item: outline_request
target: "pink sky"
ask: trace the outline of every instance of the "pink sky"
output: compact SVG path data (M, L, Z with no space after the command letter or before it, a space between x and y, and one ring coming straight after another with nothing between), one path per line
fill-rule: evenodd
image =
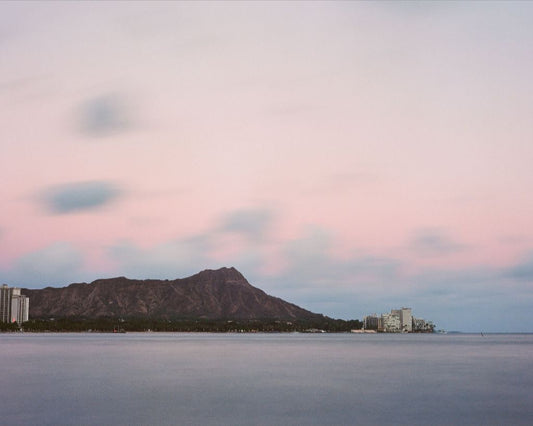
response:
M125 275L131 278L177 278L208 268L235 266L257 287L309 309L334 317L353 318L407 304L442 327L476 330L488 322L493 330L532 331L533 323L527 312L533 301L533 194L532 142L533 6L526 2L454 3L445 2L147 3L10 3L0 3L0 118L1 140L0 281L23 287L61 286L106 276Z

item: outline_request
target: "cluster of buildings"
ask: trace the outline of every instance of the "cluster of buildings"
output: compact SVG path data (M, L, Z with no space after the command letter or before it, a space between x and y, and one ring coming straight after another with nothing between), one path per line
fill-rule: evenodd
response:
M21 288L11 288L4 284L0 288L0 322L15 323L21 324L29 319L29 298L26 296L21 294Z
M393 309L390 313L380 314L382 315L372 314L364 317L363 324L364 330L374 330L378 332L398 333L425 332L433 332L434 328L434 324L421 318L415 318L412 314L412 309L403 307L400 309Z

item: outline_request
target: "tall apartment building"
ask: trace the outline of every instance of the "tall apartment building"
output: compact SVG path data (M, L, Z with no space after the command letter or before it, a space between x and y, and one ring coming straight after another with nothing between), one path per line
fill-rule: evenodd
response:
M381 327L380 323L381 318L376 315L378 314L373 314L365 317L364 318L363 323L364 329L369 330L377 330Z
M10 288L4 283L0 289L0 322L10 322L8 323L16 322L19 324L29 320L29 298L26 296L21 294L20 288Z
M382 327L381 331L390 332L396 333L401 331L401 324L400 317L398 316L393 313L389 314L382 314L381 318L382 322Z
M425 321L424 319L412 317L412 308L403 307L400 309L392 309L390 313L382 314L379 316L376 314L372 314L364 317L363 322L364 329L371 330L377 330L378 332L395 333L428 332L432 332L434 328L434 324L430 321Z
M391 314L394 315L398 316L400 320L400 327L401 331L406 332L411 332L412 330L412 309L403 307L401 309L395 310L391 310Z

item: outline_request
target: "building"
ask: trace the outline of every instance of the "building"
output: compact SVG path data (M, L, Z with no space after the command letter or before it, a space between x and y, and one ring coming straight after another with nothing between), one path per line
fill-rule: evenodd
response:
M378 314L372 314L365 317L364 316L363 324L363 328L366 330L377 330L382 327L381 326L381 318L376 315Z
M364 317L364 330L377 330L378 332L393 333L433 332L435 325L430 321L426 321L420 318L415 318L412 314L412 309L410 308L403 307L400 309L392 309L390 313L381 314L380 316L373 314Z
M403 307L401 309L395 310L391 310L391 314L394 315L398 316L398 317L400 321L400 328L402 332L411 332L412 330L412 309Z
M26 296L21 294L20 288L10 288L4 283L0 289L0 321L11 323L17 322L19 324L29 320L29 298Z
M380 331L391 333L397 333L402 330L401 325L400 317L392 312L389 314L382 314L381 319L382 327Z
M434 328L434 326L432 322L431 321L427 321L421 318L417 318L413 317L413 332L433 332Z

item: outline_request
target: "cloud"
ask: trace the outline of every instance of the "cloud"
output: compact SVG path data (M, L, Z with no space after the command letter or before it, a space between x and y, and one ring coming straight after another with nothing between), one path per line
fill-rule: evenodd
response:
M509 268L498 268L489 266L446 268L429 268L413 273L406 262L392 257L372 255L363 249L338 255L334 235L326 229L317 226L306 228L299 238L274 244L269 240L254 239L258 229L269 229L271 217L268 209L235 210L221 217L218 226L201 234L169 240L151 247L143 247L127 241L115 244L107 250L106 256L115 264L111 273L136 278L172 279L185 277L207 268L213 269L224 266L234 266L241 271L251 284L273 295L318 313L337 318L359 318L374 312L386 312L393 308L404 306L412 306L414 315L434 321L441 329L470 331L526 331L532 327L529 312L533 297L530 286L533 275L533 260L529 258ZM64 285L70 282L78 282L88 278L82 253L67 243L59 243L20 258L10 270L0 272L0 280L16 285L25 286ZM233 241L232 232L252 237L241 239L242 245L221 257L218 252L220 244ZM428 239L432 245L443 246L442 241L449 242L442 233L436 233L441 239ZM282 259L282 265L270 270L266 267L273 257L277 260ZM102 273L93 269L92 274Z
M416 274L405 273L405 264L393 258L381 258L355 253L349 259L339 259L329 255L326 246L320 246L319 240L307 239L312 244L303 251L304 245L292 245L293 252L289 256L290 263L287 269L277 276L269 277L254 276L252 281L270 293L318 313L339 318L360 318L374 312L380 313L403 306L413 307L413 315L434 321L440 329L469 331L530 331L532 325L529 313L533 298L530 281L526 283L505 279L499 268L492 268L488 265L474 268L440 269L428 269ZM520 269L522 278L533 271L533 262L525 269Z
M131 126L131 118L124 99L117 95L108 94L86 101L82 106L80 110L79 121L79 128L81 132L91 137L98 137L107 136L125 130Z
M387 312L392 308L412 306L414 315L434 321L441 329L470 331L526 331L531 329L530 308L533 298L530 283L505 277L501 269L488 267L448 269L427 269L411 276L402 273L402 263L392 258L370 256L362 252L354 253L349 258L338 258L329 252L334 240L328 232L319 228L312 228L298 239L288 242L281 248L288 263L284 270L275 274L265 274L256 266L266 260L252 242L229 263L219 264L212 258L213 236L209 234L168 241L150 248L142 248L130 242L123 242L110 248L107 255L118 264L112 274L138 278L172 279L189 276L203 269L225 266L236 266L252 284L275 296L316 312L337 318L360 318L373 312ZM40 288L47 285L62 286L72 282L90 281L98 276L87 277L83 253L71 244L60 242L20 257L11 269L0 271L0 281L19 286ZM526 261L508 270L532 271L521 267L532 264ZM249 250L259 257L248 264L245 255ZM99 271L91 271L92 276Z
M85 182L72 183L56 186L48 189L43 192L42 199L49 210L54 213L59 214L65 214L100 208L116 200L121 194L121 190L115 185L109 182L103 181L89 181Z
M440 256L449 254L464 250L465 246L462 245L455 242L441 230L432 228L430 229L422 229L416 232L410 242L410 249L414 251L417 254L423 256Z
M83 273L84 257L82 251L67 242L57 242L39 250L27 254L19 258L11 268L0 272L3 282L7 282L14 286L40 288L51 285L56 286L63 286L73 282L79 282L80 278Z
M142 248L126 240L109 248L108 255L117 265L117 274L133 277L169 279L187 276L204 269L212 269L224 266L233 266L244 271L253 271L260 270L267 261L263 250L267 242L264 239L272 223L273 215L269 209L263 208L251 208L232 211L220 217L215 227L201 234L168 240L150 247ZM233 233L238 236L235 240Z
M428 269L414 276L408 277L413 284L410 294L405 294L406 299L415 306L419 306L424 309L426 317L432 317L440 326L449 330L476 331L484 330L499 331L530 331L532 324L528 316L529 308L533 302L533 294L529 284L511 280L502 273L502 269L484 265L483 266L458 268L454 270L446 269Z
M214 268L213 261L207 256L210 249L210 242L206 237L196 236L191 238L171 240L149 248L141 248L130 242L125 241L111 247L108 251L109 256L118 264L117 269L118 274L134 278L148 278L161 279L182 278L198 272L203 269Z
M503 271L503 275L517 280L524 281L533 282L533 255L531 255L514 265L506 269Z
M267 233L273 221L273 213L269 209L263 208L256 208L254 209L244 209L236 210L224 216L220 222L220 230L224 232L232 232L241 234L252 240L258 241L262 239Z
M330 233L320 227L310 227L298 238L276 247L286 266L274 272L264 270L272 253L264 248L269 242L250 239L238 250L221 260L217 255L220 234L216 231L181 239L167 241L152 247L142 248L130 242L123 242L110 248L107 254L117 265L114 273L131 277L166 279L185 277L207 268L213 269L224 266L234 266L242 272L251 284L262 289L268 293L317 312L336 317L358 318L368 305L365 301L372 303L385 296L401 304L402 286L394 287L398 281L400 264L396 260L358 253L348 258L340 259L329 253L334 241ZM248 226L240 226L251 218L255 218L260 223L269 222L257 219L263 215L248 214L238 211L221 219L232 219L222 223L233 224L235 218L246 217L244 221L237 220L238 226L227 226L237 232L249 230Z
M340 258L332 254L332 248L334 244L333 237L324 229L317 227L307 228L303 236L286 244L284 248L284 257L287 262L287 268L284 275L292 281L299 281L299 285L312 287L330 284L342 287L350 287L358 281L362 281L369 285L378 285L383 282L388 282L391 276L395 276L399 265L397 261L391 258L373 256L363 253L353 253L346 257Z
M313 311L338 318L359 318L376 300L396 297L403 290L400 286L396 287L400 277L400 263L392 258L373 256L363 252L355 252L343 257L336 256L333 252L335 242L332 234L322 227L308 227L300 237L286 243L280 248L281 256L285 264L282 270L273 274L261 274L259 270L243 271L251 282L269 293Z
M414 315L435 321L438 326L450 330L477 331L526 331L531 328L531 320L527 319L533 296L529 284L502 277L502 270L489 265L451 269L427 268L417 273L409 273L408 264L392 257L371 255L362 250L340 257L334 254L335 239L327 230L317 227L309 229L299 238L289 242L281 249L287 266L280 273L270 276L262 275L256 271L243 271L252 283L272 294L316 312L339 318L360 318L373 312L386 312L393 308L408 306L413 308ZM461 245L439 233L439 238L429 238L423 243L433 248L436 253L462 249ZM529 260L511 269L515 276L533 278L533 261Z

